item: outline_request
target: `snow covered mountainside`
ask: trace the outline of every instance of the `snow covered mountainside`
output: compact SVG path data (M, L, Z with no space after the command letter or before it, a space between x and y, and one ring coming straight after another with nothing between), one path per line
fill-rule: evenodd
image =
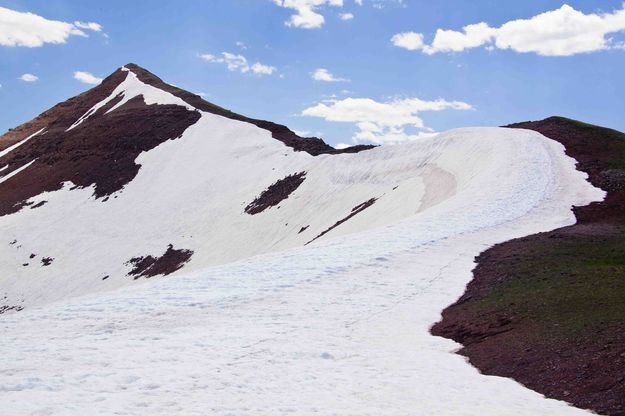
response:
M0 243L2 307L39 305L87 293L113 289L141 279L182 270L187 272L268 252L282 250L341 235L389 224L427 211L450 199L457 200L481 179L500 176L516 151L515 143L542 142L536 134L499 129L461 130L401 147L379 148L340 154L330 148L309 152L306 143L318 144L318 139L290 138L305 145L273 139L281 134L253 123L199 100L199 104L139 67L130 65L115 72L101 85L78 97L80 106L69 101L9 133L9 137L0 140L12 144L0 153L3 170L0 184L0 227L4 241Z
M530 130L495 128L458 129L405 145L337 151L318 139L301 138L282 126L237 115L166 84L136 65L126 65L90 91L56 107L0 138L0 287L3 309L26 309L1 315L0 400L16 414L157 414L352 414L356 415L455 414L487 415L586 414L561 402L548 400L510 380L480 375L460 357L449 353L459 345L427 333L444 308L457 299L472 276L473 257L494 243L574 223L571 207L602 199L604 193L590 185L560 144Z

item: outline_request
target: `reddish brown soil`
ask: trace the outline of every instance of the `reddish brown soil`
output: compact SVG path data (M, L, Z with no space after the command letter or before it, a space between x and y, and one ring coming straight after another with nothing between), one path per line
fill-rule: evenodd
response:
M609 192L604 201L573 209L578 221L575 225L514 240L494 246L478 256L473 278L461 299L443 311L443 320L432 327L432 334L450 338L465 345L459 353L468 357L471 363L486 374L510 377L549 397L567 401L579 407L610 415L625 415L625 134L563 118L553 117L542 121L519 123L508 127L532 129L563 144L567 153L579 162L578 169L587 172L591 183Z
M183 249L176 249L170 244L164 254L158 258L150 255L130 259L127 264L132 265L133 269L127 274L134 277L134 281L142 277L148 278L160 275L166 276L182 268L190 259L194 251ZM108 277L107 275L103 280Z
M305 245L309 244L319 238L320 238L332 230L350 219L359 213L363 211L375 203L378 198L372 198L358 205L351 210L350 214L343 218L338 221L327 229L322 232L311 240L306 243Z
M302 184L305 179L306 172L301 172L286 176L286 177L277 181L271 185L249 204L246 206L244 211L248 214L252 215L260 213L266 209L277 205L284 200Z

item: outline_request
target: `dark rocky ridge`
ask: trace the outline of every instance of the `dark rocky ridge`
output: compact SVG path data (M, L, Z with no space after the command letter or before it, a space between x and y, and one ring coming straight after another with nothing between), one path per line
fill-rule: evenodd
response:
M255 125L260 128L270 131L275 139L280 141L297 151L304 151L314 156L325 154L355 153L375 147L374 145L359 145L353 146L343 149L336 149L325 143L322 139L315 137L304 138L299 136L287 127L268 121L255 119L240 115L211 103L203 99L197 95L165 83L159 78L153 74L135 64L131 64L125 65L136 74L142 82L168 92L180 98L194 107L202 111L208 112L239 121L247 122Z
M0 150L3 150L29 136L42 128L54 128L57 126L66 129L90 108L98 102L110 95L117 85L125 80L126 74L118 70L105 79L100 85L79 95L58 104L29 121L15 128L11 129L0 137Z
M571 226L510 241L495 246L478 255L473 279L460 299L444 311L442 321L433 326L432 334L450 338L465 345L459 352L485 374L510 377L547 396L569 402L579 407L610 415L625 415L625 133L558 117L552 117L541 121L518 123L508 127L534 130L565 145L567 154L579 162L578 169L588 173L590 182L608 192L604 201L573 209L578 222Z

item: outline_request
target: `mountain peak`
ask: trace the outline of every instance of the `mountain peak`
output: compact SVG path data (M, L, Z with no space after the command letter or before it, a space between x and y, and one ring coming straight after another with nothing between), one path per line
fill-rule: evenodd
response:
M165 82L160 78L148 70L134 63L129 63L118 69L118 71L125 68L135 74L141 82L167 92L181 99L198 110L214 114L235 120L253 124L260 128L271 131L273 138L282 142L287 146L292 148L297 151L303 151L315 156L323 154L330 154L353 153L373 148L375 145L359 145L353 146L343 149L336 149L325 143L322 139L315 137L301 137L287 127L273 122L247 117L229 110L207 101L198 95ZM117 71L111 75L112 76L116 75Z
M254 125L270 132L272 137L297 152L302 151L314 156L324 154L352 153L368 149L374 146L357 146L341 150L335 149L318 138L302 138L285 126L240 115L204 100L199 96L167 83L157 76L136 64L130 62L105 78L101 84L48 110L32 120L0 136L0 167L5 166L1 180L9 175L17 176L10 181L10 186L0 187L0 216L15 212L25 207L29 199L43 192L61 189L64 183L70 182L77 187L94 187L95 198L105 198L120 190L136 176L141 166L135 162L140 153L149 151L167 140L179 138L206 113ZM26 167L31 175L17 175Z

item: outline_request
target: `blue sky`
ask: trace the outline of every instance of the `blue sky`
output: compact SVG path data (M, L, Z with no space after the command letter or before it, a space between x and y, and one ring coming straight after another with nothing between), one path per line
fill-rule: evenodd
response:
M0 0L0 47L0 132L20 124L56 104L93 86L73 78L78 70L103 78L125 63L135 62L173 84L196 93L204 93L207 100L240 113L285 124L295 130L320 135L331 144L361 142L396 142L451 128L469 126L494 126L558 114L625 131L625 7L622 1L567 1L538 0L519 2L484 0L459 1L373 0L301 0L190 0L182 1ZM73 32L58 43L50 43L50 33L39 34L42 45L25 44L30 30L47 30L22 23L22 16L11 12L29 12L49 20L67 22ZM312 79L316 70L325 69L340 81L330 82ZM22 81L24 73L36 76L36 81ZM2 23L2 12L11 17L11 24ZM88 29L87 22L97 23L99 31ZM463 31L463 27L482 22L486 24ZM438 35L438 29L455 31Z

